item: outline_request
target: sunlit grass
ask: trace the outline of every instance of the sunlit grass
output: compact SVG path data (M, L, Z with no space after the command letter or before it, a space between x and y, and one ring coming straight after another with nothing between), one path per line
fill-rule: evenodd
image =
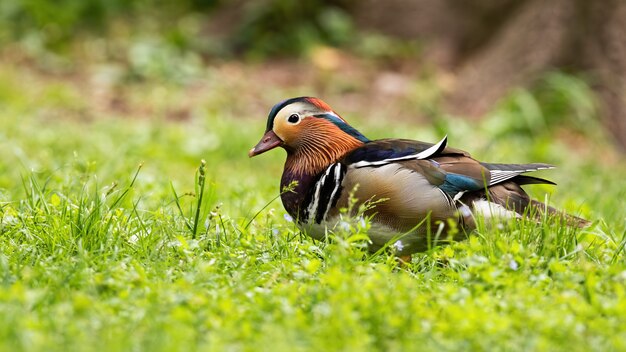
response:
M42 83L32 91L11 72L0 74L0 185L0 349L5 350L423 350L615 350L626 349L626 233L623 200L626 195L623 161L613 159L605 145L582 135L588 149L574 151L569 141L549 132L535 139L527 134L506 135L495 133L487 123L447 122L452 145L466 148L482 159L497 162L554 162L559 168L541 175L558 181L558 188L528 187L540 201L548 191L550 204L587 217L595 223L590 229L571 229L550 218L541 224L523 220L506 226L481 226L466 240L415 255L411 264L400 267L389 250L373 255L366 253L363 226L356 225L334 234L328 243L314 241L298 232L276 199L284 154L275 151L249 161L246 152L262 136L265 110L253 118L242 118L235 108L226 108L237 97L209 98L186 122L112 115L90 121L64 114L81 112L80 93L63 85ZM407 122L370 121L344 116L368 136L437 139L441 131Z

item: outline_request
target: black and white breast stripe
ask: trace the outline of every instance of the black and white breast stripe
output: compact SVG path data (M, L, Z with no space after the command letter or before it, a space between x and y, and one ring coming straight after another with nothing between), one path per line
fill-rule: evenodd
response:
M426 159L431 157L439 153L444 150L447 144L447 135L441 141L427 149L421 152L400 157L386 159L382 160L374 161L360 161L351 165L356 168L371 167L376 167L386 165L397 161L416 160Z
M324 221L330 210L336 204L341 193L342 183L347 167L340 163L335 163L328 167L323 174L315 184L312 192L305 202L306 207L303 216L304 223L311 223L313 221L318 224Z

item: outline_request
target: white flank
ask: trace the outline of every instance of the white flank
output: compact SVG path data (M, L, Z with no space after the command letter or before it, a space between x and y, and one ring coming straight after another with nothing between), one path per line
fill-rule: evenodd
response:
M458 208L463 217L468 217L472 215L470 208L467 205L463 204Z
M517 218L522 217L517 213L507 209L501 205L485 200L481 200L472 202L472 206L474 214L482 216L486 219L490 220L500 218L500 219L505 218L503 219Z

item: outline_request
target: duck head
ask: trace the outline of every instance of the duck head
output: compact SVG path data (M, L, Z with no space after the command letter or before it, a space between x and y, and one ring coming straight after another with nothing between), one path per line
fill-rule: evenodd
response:
M248 152L250 158L280 146L287 151L286 170L298 173L310 173L319 172L338 160L347 153L364 144L368 139L350 125L326 103L319 99L311 97L296 97L276 104L269 113L265 133L257 145Z

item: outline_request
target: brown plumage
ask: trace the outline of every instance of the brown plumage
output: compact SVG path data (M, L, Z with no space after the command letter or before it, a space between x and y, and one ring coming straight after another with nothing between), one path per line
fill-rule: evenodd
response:
M315 98L302 97L287 100L276 105L270 113L265 134L257 146L249 152L251 157L281 145L288 153L281 182L281 188L296 183L294 190L280 194L285 208L303 230L313 237L321 239L336 222L342 209L349 207L351 194L357 200L357 206L369 201L375 205L365 210L365 216L371 217L370 248L375 251L393 240L397 255L406 255L427 248L436 228L451 221L468 230L474 228L476 216L491 218L517 218L529 214L539 221L544 215L564 217L569 224L575 226L587 226L586 220L571 216L532 200L520 186L525 184L553 182L523 174L532 171L553 168L546 164L494 164L479 162L462 150L446 147L447 138L435 144L403 139L387 139L372 141L353 128L324 102Z

